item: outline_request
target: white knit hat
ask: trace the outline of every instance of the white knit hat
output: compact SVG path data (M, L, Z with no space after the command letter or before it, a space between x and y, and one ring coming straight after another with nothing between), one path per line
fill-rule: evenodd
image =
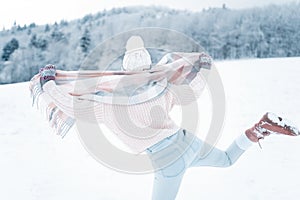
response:
M139 36L132 36L127 40L126 47L126 51L123 60L123 69L127 71L135 71L139 70L150 69L152 64L150 55L146 48L144 47L144 43L142 38Z

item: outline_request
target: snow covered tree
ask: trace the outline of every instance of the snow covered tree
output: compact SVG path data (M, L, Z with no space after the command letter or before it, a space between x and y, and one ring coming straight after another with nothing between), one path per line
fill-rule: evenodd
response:
M3 61L8 61L11 55L15 50L19 48L19 43L17 39L14 38L4 46L3 50L2 57L1 57Z
M52 33L51 34L52 39L56 42L57 42L61 41L65 39L64 33L58 29L58 25L54 25L55 28L54 29Z
M50 27L47 23L44 30L45 32L49 32L50 31Z
M85 30L82 37L80 39L80 46L81 48L83 53L87 53L89 49L91 42L90 33L88 29L85 29Z
M34 47L43 51L47 49L48 45L48 41L46 39L40 38L42 37L37 38L36 34L34 34L31 39L30 42L30 46Z

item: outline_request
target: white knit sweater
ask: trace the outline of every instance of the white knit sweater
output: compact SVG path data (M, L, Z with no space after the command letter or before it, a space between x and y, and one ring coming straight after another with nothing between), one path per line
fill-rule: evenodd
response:
M157 97L146 102L134 105L115 105L98 102L93 114L97 116L98 123L104 123L113 133L117 135L120 140L124 143L132 150L136 152L142 152L153 145L167 137L172 135L180 129L169 116L169 113L175 104L187 104L199 97L205 86L203 79L199 73L195 77L189 84L193 91L195 96L189 94L185 92L187 85L178 86L170 85L170 90ZM73 108L73 98L70 96L66 96L59 86L53 81L48 81L43 87L44 92L41 95L43 100L51 99L58 107L68 115L76 119ZM180 100L174 95L173 88L180 92Z

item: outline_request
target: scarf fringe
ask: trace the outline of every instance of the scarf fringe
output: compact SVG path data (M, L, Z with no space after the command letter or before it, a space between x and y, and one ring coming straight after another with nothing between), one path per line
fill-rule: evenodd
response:
M50 104L48 108L50 111L48 115L47 114L50 125L54 130L55 134L61 136L63 139L67 133L74 124L76 120L70 117L65 114L55 106L51 105Z
M53 129L55 134L60 136L64 138L68 131L71 129L75 122L75 119L72 118L63 113L53 102L48 103L44 108L41 104L41 101L39 101L40 96L42 95L44 91L43 90L40 81L39 82L40 77L38 74L31 79L29 87L30 92L30 96L32 99L32 106L35 107L40 110L46 118L50 125Z
M43 92L41 87L39 86L41 85L36 85L32 88L31 92L32 104L33 107L35 104L38 108L38 103L35 103L38 101L39 97L42 93Z

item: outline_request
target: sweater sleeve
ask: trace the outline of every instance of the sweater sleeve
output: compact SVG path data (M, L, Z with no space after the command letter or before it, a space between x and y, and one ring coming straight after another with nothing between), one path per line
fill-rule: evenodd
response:
M44 92L44 98L50 98L53 103L63 112L67 115L75 119L78 118L85 120L89 120L94 118L96 117L98 122L103 122L103 104L98 102L90 102L82 101L78 98L75 96L73 96L62 90L56 85L55 81L48 81L48 82L44 84L43 88Z
M197 74L195 78L188 84L177 85L171 84L169 86L169 90L173 98L173 103L177 105L187 105L193 102L197 101L197 100L201 95L205 88L205 83L206 85L204 78L199 74Z
M170 90L173 95L175 104L181 104L185 105L197 100L200 96L205 88L206 81L203 76L200 72L202 70L209 70L212 65L212 61L211 57L204 53L170 53L163 57L159 63L162 64L173 65L173 69L177 71L171 72L172 76L168 78L170 85Z

